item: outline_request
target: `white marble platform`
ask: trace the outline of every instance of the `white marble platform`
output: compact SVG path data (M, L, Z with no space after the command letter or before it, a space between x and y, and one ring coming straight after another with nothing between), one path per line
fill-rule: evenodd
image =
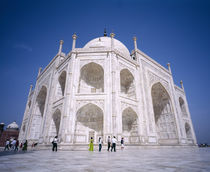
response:
M155 149L122 150L117 150L117 152L108 152L104 150L102 152L94 151L96 152L82 151L64 151L52 152L51 150L29 151L26 154L21 151L17 153L9 152L0 152L0 171L11 172L26 172L30 171L41 172L55 171L59 172L84 171L90 172L97 171L180 171L178 172L187 171L210 171L210 148L159 148Z

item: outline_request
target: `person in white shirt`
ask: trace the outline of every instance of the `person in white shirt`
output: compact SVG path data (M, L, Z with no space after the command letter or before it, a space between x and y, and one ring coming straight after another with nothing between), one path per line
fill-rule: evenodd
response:
M102 146L103 141L102 140L100 136L99 139L99 152L101 152Z
M15 150L16 143L16 139L14 139L11 144L12 144L12 149Z
M116 136L113 136L112 140L112 144L111 153L114 148L114 152L116 152L116 145L117 141L115 137Z
M9 145L10 143L8 139L7 140L5 145L5 149L3 150L6 150L4 151L9 150Z
M56 135L52 142L53 146L52 151L54 151L54 149L57 153L57 149L58 137Z

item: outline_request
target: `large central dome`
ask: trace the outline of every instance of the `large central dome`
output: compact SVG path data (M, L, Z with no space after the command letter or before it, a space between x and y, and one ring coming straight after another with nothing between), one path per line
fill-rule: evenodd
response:
M83 48L111 48L111 38L109 37L99 37L97 38L96 38L88 42ZM123 43L122 43L118 40L113 38L114 40L114 49L115 49L122 53L124 56L129 57L130 55L129 51Z

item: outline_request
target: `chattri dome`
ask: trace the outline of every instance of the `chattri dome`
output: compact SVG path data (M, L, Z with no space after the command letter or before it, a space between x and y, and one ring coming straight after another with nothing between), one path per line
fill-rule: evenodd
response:
M83 48L111 48L111 37L100 37L96 38L88 42ZM129 57L130 55L129 51L125 45L118 40L114 38L113 37L114 43L114 49L115 49L122 53L124 56Z
M15 130L19 130L19 126L18 125L15 121L13 122L12 123L8 125L6 129L12 130L10 129Z

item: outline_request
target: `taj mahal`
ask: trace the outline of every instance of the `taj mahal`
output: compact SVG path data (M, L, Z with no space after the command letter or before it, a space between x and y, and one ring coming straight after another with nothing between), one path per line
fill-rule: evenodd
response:
M99 137L102 137L105 144L108 136L115 136L119 142L123 136L126 146L193 146L197 144L182 80L180 83L180 87L174 84L170 65L168 62L167 69L137 48L137 38L133 37L134 49L130 52L124 44L115 38L115 34L111 33L109 37L105 31L103 36L94 39L90 41L82 48L76 48L77 35L73 33L72 48L68 54L62 53L63 40L60 41L59 49L57 54L43 70L40 67L34 88L31 84L18 140L22 141L27 139L29 143L38 142L40 147L51 146L51 140L57 135L59 139L59 147L71 150L80 146L86 146L92 136L96 145Z

